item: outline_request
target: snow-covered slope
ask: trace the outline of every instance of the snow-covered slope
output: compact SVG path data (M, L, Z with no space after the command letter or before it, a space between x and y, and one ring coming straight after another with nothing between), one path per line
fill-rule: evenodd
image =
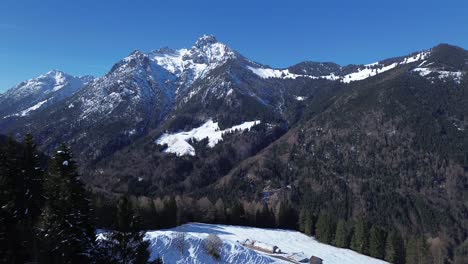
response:
M261 66L262 67L254 67L248 66L249 70L250 70L261 78L271 78L294 79L301 77L304 78L319 79L338 80L342 82L347 83L354 81L359 81L393 69L400 65L403 65L425 60L430 55L430 51L425 51L401 58L391 63L379 62L363 65L359 65L356 67L350 66L342 67L336 71L326 75L314 75L308 74L304 69L304 74L297 74L291 73L289 69L274 69ZM356 68L350 71L346 69L351 67Z
M5 118L15 116L22 117L28 115L32 112L58 102L73 95L79 90L93 80L93 77L88 76L78 77L72 76L61 71L53 70L35 78L23 82L10 89L5 93L0 95L0 117Z
M164 263L241 263L246 264L250 263L254 264L273 263L299 263L292 261L287 261L286 259L301 256L308 258L315 256L323 259L323 264L382 264L387 262L356 253L348 249L343 249L320 243L313 238L305 235L296 231L275 229L266 229L238 226L216 225L196 223L189 223L170 230L156 231L147 232L146 237L150 242L151 257L155 258L159 256L163 258ZM209 234L215 234L222 240L223 244L221 248L221 260L218 262L204 252L203 245L203 241ZM242 245L242 242L248 239L257 241L261 243L277 246L283 252L279 254L271 254L251 249ZM181 253L177 245L177 237L181 238L180 233L185 233L186 246Z
M205 139L203 138L208 138L208 147L214 147L222 138L223 134L230 132L248 130L253 126L260 123L260 120L245 122L241 124L224 130L219 129L218 122L214 122L211 120L209 120L199 127L191 129L190 131L175 133L174 134L166 133L164 134L156 140L156 144L162 145L167 144L168 148L164 152L170 153L174 153L180 156L184 155L188 155L195 156L195 149L187 142L191 139L199 141Z

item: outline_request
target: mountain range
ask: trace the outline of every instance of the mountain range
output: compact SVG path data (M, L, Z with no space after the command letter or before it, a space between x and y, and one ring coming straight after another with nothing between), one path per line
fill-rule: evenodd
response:
M446 44L370 64L341 66L331 62L302 62L284 69L277 69L252 61L209 35L203 35L191 48L175 50L164 48L149 52L135 51L118 62L102 77L77 77L55 70L21 83L0 95L0 133L20 138L28 132L34 135L42 151L49 154L62 142L70 143L86 183L92 190L109 196L129 192L135 195L154 197L177 194L195 197L222 197L226 200L236 198L248 201L265 201L271 205L284 199L301 206L308 206L312 212L327 210L337 217L354 218L364 215L372 222L398 229L402 232L417 232L441 238L453 248L467 242L468 218L468 77L468 50Z

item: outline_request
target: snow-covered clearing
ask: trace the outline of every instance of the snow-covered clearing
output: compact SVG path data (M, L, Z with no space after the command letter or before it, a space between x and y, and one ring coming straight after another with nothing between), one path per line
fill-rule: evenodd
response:
M299 77L309 78L314 79L318 79L339 80L345 83L362 80L393 69L400 65L402 65L424 60L429 56L430 52L428 51L424 51L411 56L402 58L401 60L390 64L386 65L380 62L371 63L371 64L362 65L355 71L345 75L341 76L337 73L332 73L328 75L319 76L305 75L301 75L290 73L288 69L282 69L284 70L261 67L262 68L256 68L249 66L247 66L249 70L264 79L272 78L295 79Z
M314 256L321 258L324 264L382 264L387 262L366 256L347 249L343 249L320 243L313 238L296 231L275 229L265 229L239 226L217 225L194 223L190 223L169 230L155 231L147 232L146 237L150 242L151 258L162 257L165 264L166 263L241 263L245 264L250 263L260 264L267 263L300 263L298 262L284 260L287 259L302 259ZM215 234L222 240L221 255L220 262L216 261L210 256L206 254L203 248L203 240L210 234ZM278 254L272 254L251 249L241 244L248 239L276 246L282 251ZM180 242L180 233L185 233L185 241L183 249L181 251Z
M208 138L208 146L212 148L222 139L223 134L234 131L239 130L241 131L249 129L255 125L260 123L260 120L245 122L241 124L224 130L220 130L217 122L213 122L213 120L209 120L199 127L193 129L189 131L180 132L171 134L167 133L164 134L156 140L156 144L163 145L167 143L168 147L164 152L170 153L174 153L180 156L184 155L188 155L195 156L195 148L187 142L191 139L199 141Z
M25 116L29 114L29 112L34 111L38 109L49 100L45 100L43 101L42 101L32 106L27 109L23 110L20 114L20 116Z

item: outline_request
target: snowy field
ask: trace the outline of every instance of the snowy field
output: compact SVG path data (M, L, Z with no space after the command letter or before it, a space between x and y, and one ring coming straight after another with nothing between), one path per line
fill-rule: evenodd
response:
M308 258L313 255L322 259L324 264L382 264L387 262L356 253L348 249L342 249L320 243L313 238L305 235L296 231L273 229L265 229L249 227L205 224L197 223L190 223L169 230L155 231L147 232L146 237L150 242L151 258L162 257L165 263L251 263L259 264L266 263L301 263L299 262L283 260L293 256L304 256ZM222 240L223 244L221 250L221 259L217 262L210 256L205 253L203 247L203 240L210 234L216 234ZM267 244L276 246L283 252L279 254L271 254L251 249L242 245L242 242L248 239L257 241L263 244ZM182 252L178 246L176 237L180 237L180 233L185 233L185 246ZM278 256L284 258L279 260Z
M241 131L248 130L255 125L259 124L261 122L260 120L245 122L241 124L224 130L219 130L218 122L214 122L211 119L199 127L193 129L189 131L185 131L177 133L166 133L156 140L155 143L161 145L167 144L168 148L164 152L170 153L174 153L179 156L188 155L195 156L195 149L187 142L191 139L194 139L198 141L208 138L208 146L212 148L219 142L222 141L223 134L230 132L237 131Z

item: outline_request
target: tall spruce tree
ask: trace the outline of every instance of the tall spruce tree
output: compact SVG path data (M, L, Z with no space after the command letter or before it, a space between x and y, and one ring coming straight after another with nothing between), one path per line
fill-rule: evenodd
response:
M354 250L363 254L367 254L368 252L369 245L368 240L369 242L369 236L368 225L364 218L358 218L355 224L354 229L353 235L351 243L351 248Z
M427 244L424 238L422 237L418 237L414 236L409 239L407 243L406 250L406 254L405 263L410 264L423 264L428 263L428 251Z
M369 252L370 256L381 259L384 259L385 251L385 234L383 230L378 227L374 225L371 228L370 232L369 245Z
M21 207L19 225L20 223L23 239L24 247L28 249L29 260L37 263L39 254L38 243L35 227L41 212L43 201L42 189L43 183L43 172L40 168L40 163L35 143L31 134L27 134L24 138L23 143L23 151L19 161L21 171L20 176L22 179L22 186L18 189L22 190L16 194L21 197Z
M335 235L335 244L337 247L346 248L348 247L348 235L346 227L346 223L344 219L340 219L338 222Z
M296 211L292 207L288 202L282 202L280 205L278 213L278 221L277 226L281 228L295 229L298 220Z
M395 231L391 231L387 237L386 241L385 256L385 260L391 263L398 264L404 264L405 259L404 246L403 240L398 232Z
M24 260L21 255L21 242L18 238L16 230L17 226L17 211L15 205L16 198L15 183L15 178L19 177L18 160L16 154L17 150L13 141L9 139L5 147L0 150L0 259L2 263L17 263Z
M42 172L39 167L39 162L34 143L31 135L26 135L24 142L21 146L10 138L7 143L5 148L1 150L0 157L0 201L1 205L0 218L0 241L1 247L0 254L6 262L11 262L22 263L32 261L37 261L38 252L34 228L40 212L42 204L42 195L41 191L42 177Z
M334 226L332 222L331 217L326 213L322 212L319 216L316 226L316 238L320 241L324 243L330 244L333 240L334 232Z
M86 196L86 192L77 172L77 168L70 151L68 147L62 144L56 152L52 160L49 173L45 179L44 187L45 197L45 205L41 217L39 234L42 240L41 247L41 262L50 263L89 263L91 258L90 255L95 245L95 237L94 230L91 219L90 203Z
M169 228L177 226L177 210L177 205L176 201L174 197L170 197L164 204L164 206L162 216L163 219L161 219L163 227L165 228Z
M144 232L138 230L139 222L138 216L135 213L127 196L123 196L118 203L117 218L117 222L115 230L104 235L104 238L99 241L99 250L96 258L98 263L109 264L142 264L148 262L149 254L148 250L149 242L144 240Z
M300 231L308 235L312 235L313 225L313 216L311 212L307 208L303 208L300 210L298 223L299 229Z
M245 215L245 211L243 205L239 202L235 202L233 206L231 208L229 214L229 222L234 225L241 225L244 223Z

